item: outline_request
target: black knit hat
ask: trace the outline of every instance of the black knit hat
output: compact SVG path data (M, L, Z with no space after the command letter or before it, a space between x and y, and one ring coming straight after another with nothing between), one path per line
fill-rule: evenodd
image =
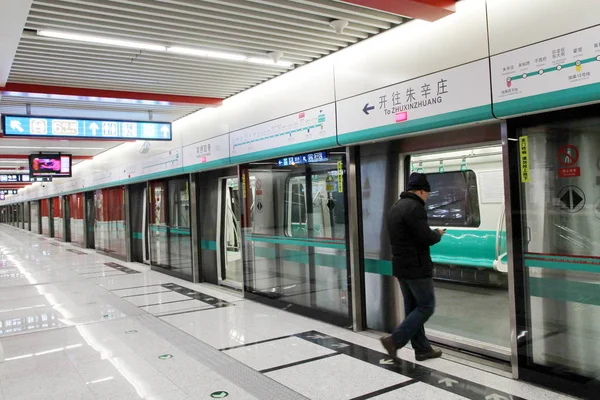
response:
M409 178L407 190L422 190L427 192L431 192L431 188L429 182L428 182L425 174L419 173L411 173Z

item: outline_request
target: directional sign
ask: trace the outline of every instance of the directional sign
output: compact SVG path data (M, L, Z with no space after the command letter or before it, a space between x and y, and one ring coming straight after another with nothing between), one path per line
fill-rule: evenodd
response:
M468 110L473 121L491 117L489 74L489 64L485 59L421 77L387 86L341 100L337 102L338 134L339 144L349 144L426 129L428 125L426 121L414 122L418 120L429 119L431 128L469 122L464 119L466 113L455 114L459 111Z
M0 182L14 183L21 182L51 182L53 178L49 177L32 177L28 174L2 174L0 177Z
M7 195L16 195L18 192L18 190L16 189L0 189L0 194Z
M569 186L562 188L558 195L558 198L560 202L560 206L562 210L571 213L576 213L582 210L585 204L586 200L584 192L579 188L575 186Z
M322 151L313 153L303 154L295 156L283 158L278 160L278 166L292 166L311 163L325 162L329 160L328 155L326 151Z
M41 138L54 137L100 139L147 140L172 140L172 130L171 123L161 122L131 121L111 120L113 121L100 120L65 118L37 117L32 116L2 115L2 125L5 136L21 136Z

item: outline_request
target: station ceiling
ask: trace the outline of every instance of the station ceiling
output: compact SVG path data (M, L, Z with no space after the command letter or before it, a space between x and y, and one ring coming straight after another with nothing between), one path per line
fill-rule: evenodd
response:
M450 12L454 1L442 0L231 0L0 0L2 36L0 40L0 114L21 114L123 119L136 120L173 121L204 107L217 106L224 99L258 84L403 23L413 17L427 19L425 7L429 9L431 18L439 18L431 10L442 14ZM44 145L93 156L122 142L56 141ZM7 154L27 154L30 146L41 147L42 143L3 137L0 141L0 171ZM403 4L408 12L403 15L397 5Z

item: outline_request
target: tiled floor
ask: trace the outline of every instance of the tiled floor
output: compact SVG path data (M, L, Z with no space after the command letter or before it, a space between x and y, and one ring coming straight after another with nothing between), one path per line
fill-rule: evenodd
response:
M0 226L0 400L99 399L127 400L131 399L182 400L218 398L247 399L477 399L485 400L564 399L568 397L443 358L422 363L415 362L412 352L406 348L398 353L404 361L399 367L390 363L374 338L249 301L210 285L193 284L152 271L144 265L119 262L104 256L6 226Z

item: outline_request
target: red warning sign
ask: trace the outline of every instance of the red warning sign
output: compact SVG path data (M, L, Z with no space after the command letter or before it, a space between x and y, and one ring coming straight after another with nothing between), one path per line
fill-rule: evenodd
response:
M559 168L558 173L559 177L562 178L566 178L579 177L581 173L580 168L581 167L571 167L567 168Z
M577 147L573 145L566 145L562 146L558 149L557 156L558 162L562 165L566 167L570 167L574 165L578 162L579 157L579 153Z

